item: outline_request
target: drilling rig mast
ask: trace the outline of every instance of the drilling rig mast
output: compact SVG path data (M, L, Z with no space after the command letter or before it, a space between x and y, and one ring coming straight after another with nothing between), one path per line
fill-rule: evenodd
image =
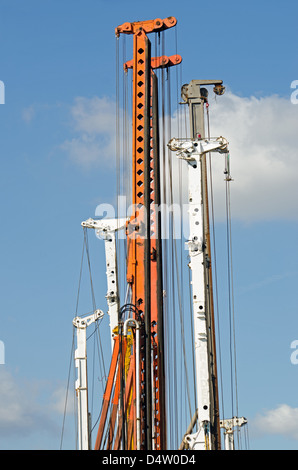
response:
M130 289L130 296L133 307L133 322L140 330L140 339L138 351L132 329L130 336L124 335L120 317L118 334L116 338L104 402L104 411L101 416L95 448L100 450L106 423L106 412L114 384L114 398L115 410L122 391L122 408L120 412L115 441L114 436L115 417L109 423L109 445L116 449L134 449L138 441L139 449L158 450L166 449L166 415L165 392L163 300L161 226L160 214L157 209L160 205L158 90L157 79L153 69L173 66L182 62L179 55L151 58L151 44L147 35L152 32L162 31L176 25L176 19L171 17L164 20L157 19L153 21L126 23L116 28L116 36L123 34L133 34L133 60L124 64L125 71L132 67L133 79L132 172L132 200L134 209L126 228L127 242L127 283ZM136 410L136 388L140 396L140 410ZM137 424L140 425L140 440L136 436ZM137 361L141 370L135 370ZM129 359L125 368L125 357ZM129 337L132 344L126 344Z
M124 63L124 71L132 70L132 212L123 219L97 220L89 219L81 226L95 229L104 235L108 286L107 298L112 348L111 362L103 398L94 450L168 450L168 422L166 400L165 342L168 334L165 330L163 274L164 270L161 219L161 174L159 127L158 79L155 70L179 65L182 60L179 55L152 57L149 33L164 31L175 26L177 21L173 16L168 18L122 24L115 29L116 37L123 35L133 35L133 59ZM181 88L181 97L189 109L190 139L171 138L167 147L188 164L188 213L190 235L187 243L190 262L191 282L191 308L193 313L195 364L196 411L180 447L192 450L219 450L221 446L220 428L224 421L220 421L218 391L218 382L211 260L206 155L209 151L228 155L227 141L222 137L212 139L205 135L205 107L208 103L206 86L213 85L215 94L220 95L225 91L221 80L193 80ZM120 307L115 233L121 229L125 229L127 254L126 281L129 302ZM85 449L89 444L87 418L82 416L84 423ZM87 408L87 394L84 387L84 404Z

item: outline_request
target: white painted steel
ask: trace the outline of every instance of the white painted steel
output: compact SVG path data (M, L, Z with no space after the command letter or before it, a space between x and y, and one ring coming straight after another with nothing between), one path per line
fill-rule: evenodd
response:
M75 317L72 324L75 326L77 333L77 347L75 351L75 365L77 369L77 378L75 385L77 399L78 419L78 442L79 450L90 450L90 435L89 422L88 399L87 365L86 329L91 324L103 317L104 313L100 310L96 310L93 314L85 317Z
M220 423L220 427L224 429L225 430L224 434L225 440L225 450L234 450L234 428L236 427L240 427L246 424L247 424L247 419L243 417L239 418L238 417L234 417L230 419L221 420Z
M128 218L116 219L109 219L95 220L90 218L81 224L83 227L96 229L97 235L104 240L105 244L106 269L107 281L107 293L106 297L108 306L108 311L110 322L111 347L113 351L114 343L114 329L118 326L119 308L119 296L118 283L117 264L116 241L115 232L125 228Z
M210 425L211 420L210 411L211 398L210 391L210 382L208 362L208 341L206 311L206 301L205 297L206 285L204 265L204 225L202 188L201 177L201 154L213 151L226 152L227 144L226 140L221 137L217 139L202 139L197 140L185 139L172 139L168 145L171 150L175 151L178 157L187 161L188 165L189 227L190 231L188 245L190 260L189 266L192 274L192 296L194 323L194 338L196 373L196 389L198 409L197 411L199 428L198 432L188 435L184 438L190 449L197 450L205 450L210 449L211 444Z

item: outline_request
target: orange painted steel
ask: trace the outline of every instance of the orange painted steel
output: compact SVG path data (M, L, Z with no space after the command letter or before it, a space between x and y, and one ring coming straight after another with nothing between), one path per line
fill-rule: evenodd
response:
M176 54L177 55L168 56L170 57L164 55L159 57L153 58L151 58L151 68L154 69L169 67L180 64L182 62L182 58L180 55ZM125 72L129 69L133 68L133 60L132 60L125 62L123 66Z
M119 415L118 426L115 437L114 450L119 450L121 445L122 431L123 419L127 420L128 436L126 446L127 446L126 450L132 450L131 445L132 436L136 427L133 419L135 408L135 357L132 355L126 379L123 401L124 407L120 411Z
M115 426L117 415L118 408L119 404L120 391L121 383L121 367L119 367L119 362L118 364L118 368L116 380L115 384L115 388L114 395L112 401L112 407L110 420L109 425L108 440L106 449L111 451L113 442Z
M160 234L155 206L161 202L156 198L156 180L159 162L154 154L159 142L154 142L153 119L156 117L152 115L154 93L157 93L156 78L153 69L175 65L181 62L181 56L175 55L170 57L164 56L156 58L151 58L150 51L150 42L146 33L163 30L176 25L176 19L172 17L165 20L154 20L146 22L126 23L116 29L117 36L121 33L134 34L133 41L133 60L125 63L123 69L133 68L133 111L132 142L132 200L134 207L134 212L128 225L128 231L127 281L130 285L132 293L132 302L137 308L142 319L146 311L145 284L146 280L145 267L145 239L148 220L144 195L146 183L145 179L149 174L150 208L150 306L151 336L153 354L153 369L152 383L155 396L153 410L153 433L154 449L159 450L166 449L166 423L165 410L163 353L161 353L161 339L158 334L163 328L159 331L158 326L163 320L159 315L160 308L157 302L162 302L158 293L159 282L158 277L162 274L158 271L157 260L157 240ZM145 150L149 151L149 173L145 166ZM145 396L144 374L141 378L141 396ZM142 427L142 436L146 432L143 413L141 417ZM141 370L145 361L145 355L144 350L141 355ZM146 103L149 103L149 109L146 109ZM147 118L147 127L144 126Z
M111 399L113 386L114 384L114 379L116 371L118 361L119 351L119 336L116 336L113 351L111 363L108 378L106 385L105 391L103 397L103 404L102 408L100 421L98 429L97 437L95 445L95 450L100 450L101 444L103 437L105 426L109 405Z
M154 102L157 115L157 80L153 69L175 65L181 62L181 57L177 55L169 57L164 56L151 59L151 45L146 33L161 31L176 25L176 18L170 17L163 20L156 20L124 24L116 28L116 36L123 34L133 34L133 60L124 64L124 69L132 68L133 72L132 176L132 200L134 211L126 228L127 242L127 281L131 288L131 302L136 308L135 319L142 325L140 339L140 363L141 431L141 449L145 449L148 426L146 422L146 404L148 389L148 379L146 385L146 343L146 318L150 318L149 338L152 354L152 374L153 394L152 425L154 432L152 437L154 450L166 450L166 430L163 352L163 329L160 325L163 321L162 309L161 272L158 256L161 256L159 217L156 208L156 203L160 204L159 180L159 159L156 155L158 146L156 127L158 119L153 113ZM126 449L136 449L136 413L135 404L136 398L135 343L123 392L124 408L118 415L118 427L115 433L115 422L116 404L119 400L121 378L118 372L124 358L118 346L123 339L116 335L115 344L106 389L103 400L103 408L99 426L95 449L99 449L102 442L110 399L112 402L112 411L110 422L108 448L110 449L114 438L114 449L120 449L121 445L123 418L127 421ZM150 216L146 212L146 203L150 211ZM114 384L114 395L112 399L112 388ZM117 378L114 377L118 365ZM148 259L148 242L150 250ZM149 240L145 237L149 234Z
M127 426L127 446L128 450L133 450L133 443L136 442L136 429L135 420L136 412L135 414L136 397L135 374L135 355L132 355L131 357L129 369L127 374L125 392L125 397L128 397L126 412Z
M133 70L134 74L133 87L133 96L132 159L132 200L134 212L128 225L128 255L127 278L128 283L132 286L133 300L132 302L138 309L141 316L144 312L144 261L144 252L145 240L144 225L145 221L144 206L144 151L145 129L144 123L145 119L144 110L145 112L146 84L146 73L148 73L146 65L146 53L148 38L142 30L134 36L134 49Z
M156 218L154 161L152 137L153 133L152 120L152 69L148 51L149 46L147 37L143 30L139 30L134 36L133 83L133 179L132 187L133 191L133 203L135 208L134 225L137 229L128 241L128 253L127 280L131 286L133 303L137 306L141 317L145 315L145 246L145 238L147 234L146 226L148 222L146 216L146 207L144 199L144 194L146 171L144 165L145 161L144 146L145 138L150 139L149 145L150 205L150 251L151 255L150 266L150 283L151 287L150 304L151 328L151 335L156 335L156 326L158 321L157 290L156 241ZM161 447L160 437L165 434L159 431L154 434L155 448L160 451ZM154 428L155 426L156 416L160 416L159 401L155 401L153 410ZM158 387L159 379L158 370L154 369L152 380ZM145 397L145 380L141 380L141 396ZM144 127L146 118L144 113L149 111L148 128ZM145 425L145 417L142 416L141 425L144 436ZM146 101L149 97L150 110L146 110ZM145 353L143 351L140 362L145 363ZM158 422L160 427L164 424Z
M141 29L146 33L157 32L165 30L175 26L177 22L176 18L172 17L169 17L165 19L158 19L131 23L127 22L116 28L115 31L116 36L118 36L122 33L123 34L134 34Z
M105 391L103 397L103 403L101 415L95 447L95 450L100 450L103 443L103 439L106 429L107 440L106 449L110 450L114 449L119 450L121 444L123 417L124 416L128 423L130 442L135 431L134 426L135 405L136 397L135 392L136 388L135 383L135 356L131 355L127 372L125 374L125 358L128 351L128 344L125 336L119 336L115 336L115 341L109 373ZM125 386L123 392L123 400L124 408L119 416L117 428L116 427L116 420L119 409L119 404L121 389L121 376L123 373L125 377ZM107 418L110 402L111 404L111 412L107 425ZM135 347L132 349L135 351Z

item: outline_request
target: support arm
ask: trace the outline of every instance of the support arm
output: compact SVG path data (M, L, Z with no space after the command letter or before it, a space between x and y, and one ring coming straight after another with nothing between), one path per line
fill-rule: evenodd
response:
M106 297L108 305L108 312L110 320L111 347L114 348L114 329L118 326L119 306L118 280L117 271L116 237L115 234L116 230L124 229L128 218L116 219L107 219L95 220L91 218L81 223L81 225L86 228L92 228L96 230L98 236L104 240L105 244L106 266L107 282L108 288Z

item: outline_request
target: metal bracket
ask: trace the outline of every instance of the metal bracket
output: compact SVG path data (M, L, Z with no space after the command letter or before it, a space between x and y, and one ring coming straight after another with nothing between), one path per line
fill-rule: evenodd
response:
M237 426L240 427L246 424L247 424L247 419L243 417L239 418L238 417L234 417L230 419L221 420L220 423L220 427L225 429L226 432L233 432L233 428Z
M111 232L115 232L124 228L125 228L126 224L126 223L129 219L130 218L108 219L103 219L95 220L91 218L90 218L85 221L84 221L80 224L85 228L91 228L96 230L97 231L97 235L104 239L106 239L109 233Z
M206 89L200 87L205 86L214 85L213 90L215 94L220 95L224 94L225 88L222 84L222 80L193 80L188 84L183 85L181 89L181 96L186 104L189 100L201 99L205 99L205 95L206 91L208 97L208 93Z
M210 432L210 425L209 421L202 421L200 424L199 430L193 434L189 434L185 435L183 440L190 450L210 450L209 434Z
M198 240L198 239L195 235L191 240L187 241L186 244L188 247L190 256L194 256L199 254L203 252L204 250L205 245L204 244L202 236L200 240Z
M247 419L243 417L239 418L238 417L234 417L230 419L221 420L220 423L220 427L224 429L225 430L224 435L225 433L225 450L234 450L234 427L240 427L246 424L247 424Z
M78 317L80 316L75 317L73 321L73 325L77 328L84 329L88 327L88 326L104 316L104 312L102 310L98 309L94 311L94 313L88 316L84 317Z
M193 139L178 139L174 138L169 141L168 146L170 150L175 151L178 157L187 161L193 161L197 160L196 156L200 156L205 153L216 151L220 153L228 153L228 143L226 139L222 136L217 138L203 139L191 140Z

